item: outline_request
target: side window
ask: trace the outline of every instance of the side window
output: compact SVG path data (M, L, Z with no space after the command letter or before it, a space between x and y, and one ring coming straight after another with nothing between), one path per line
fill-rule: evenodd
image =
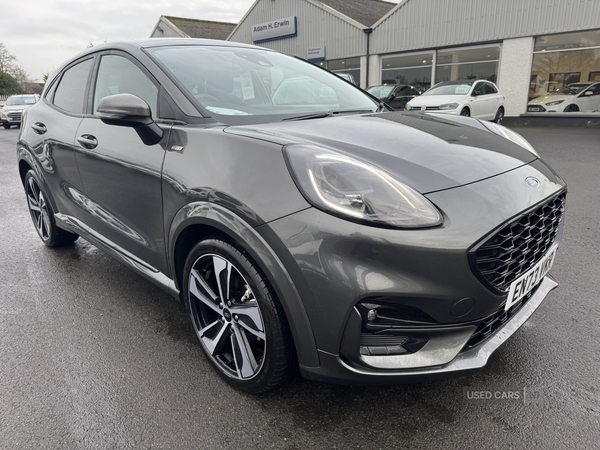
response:
M153 118L157 118L158 88L143 71L127 58L116 55L104 55L101 59L96 84L94 98L94 114L97 112L98 104L101 99L108 96L117 94L126 93L132 94L137 96L144 100L150 106Z
M483 83L476 83L473 90L473 96L479 96L484 95L484 92Z
M83 115L86 95L86 87L89 75L92 65L93 59L88 59L71 67L64 72L55 90L52 103L59 108L71 113Z
M488 83L484 83L483 86L483 93L484 95L491 94L496 94L497 92L497 91L492 85Z

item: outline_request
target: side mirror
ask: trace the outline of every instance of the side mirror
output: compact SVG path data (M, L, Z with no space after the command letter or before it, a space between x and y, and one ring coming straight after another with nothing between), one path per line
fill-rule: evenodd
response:
M582 94L585 96L590 96L595 94L591 91L586 91Z
M131 94L123 93L102 98L98 105L97 116L105 123L110 125L130 127L134 128L145 145L153 145L159 142L163 136L163 130L153 121L150 107L143 99Z
M396 97L396 95L392 93L392 95L391 93L388 97L388 100L391 101L395 99Z

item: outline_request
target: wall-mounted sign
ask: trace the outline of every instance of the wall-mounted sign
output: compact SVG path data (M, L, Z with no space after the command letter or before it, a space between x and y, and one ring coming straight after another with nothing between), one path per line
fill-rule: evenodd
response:
M319 46L321 47L316 47L308 48L307 53L307 60L310 61L320 61L325 60L326 56L325 51L325 46Z
M258 43L273 40L288 38L297 36L297 20L296 16L292 16L285 18L276 20L252 26L252 39L254 43Z

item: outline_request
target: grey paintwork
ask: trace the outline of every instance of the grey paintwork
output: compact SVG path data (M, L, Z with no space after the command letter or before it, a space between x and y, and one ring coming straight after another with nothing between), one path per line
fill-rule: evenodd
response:
M189 112L191 102L146 56L140 46L130 43L119 47L149 67L161 85L163 102L169 105L169 118L158 120L165 133L159 144L145 147L133 129L109 126L90 114L75 116L63 114L44 100L33 107L26 116L18 146L21 173L32 166L48 192L60 226L80 234L176 296L181 288L183 238L198 240L217 231L231 236L249 252L272 282L288 316L302 370L312 378L330 379L352 377L343 364L323 363L322 358L338 360L343 335L354 326L351 319L357 301L374 296L392 297L397 303L417 307L442 324L455 324L478 320L497 310L507 296L492 293L470 272L467 251L508 220L566 188L552 170L530 152L493 133L476 121L399 113L328 118L299 122L228 126L206 117L206 111ZM396 230L359 225L312 208L299 192L285 164L283 146L295 143L308 143L339 151L381 167L427 196L444 215L444 225L432 229ZM450 313L454 305L463 298L474 298L473 309L459 320ZM89 150L77 144L77 136L96 135L98 146ZM542 185L535 190L523 182L529 175L538 178ZM47 131L40 135L32 126L42 122ZM83 55L117 49L106 45ZM156 40L147 45L169 45ZM363 368L370 377L378 372Z

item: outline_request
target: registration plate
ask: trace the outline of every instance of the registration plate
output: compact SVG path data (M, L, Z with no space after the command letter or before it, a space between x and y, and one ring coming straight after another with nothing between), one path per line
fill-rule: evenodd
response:
M534 112L541 111L541 108L537 107L531 107L530 106L529 111Z
M512 306L529 293L550 270L552 266L558 246L557 244L552 247L540 261L527 272L513 282L510 286L509 292L505 306L505 310L509 310Z

